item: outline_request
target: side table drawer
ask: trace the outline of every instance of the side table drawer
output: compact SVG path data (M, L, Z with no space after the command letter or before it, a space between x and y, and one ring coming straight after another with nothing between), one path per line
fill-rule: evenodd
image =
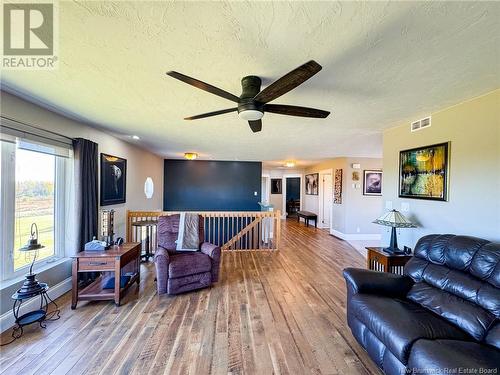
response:
M115 264L115 260L107 258L84 258L79 259L79 263L78 270L81 271L99 271L110 270L110 271L114 270Z

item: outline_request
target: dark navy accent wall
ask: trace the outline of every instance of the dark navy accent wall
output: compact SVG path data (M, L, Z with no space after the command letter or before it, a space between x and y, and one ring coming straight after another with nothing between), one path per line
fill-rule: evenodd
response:
M164 163L164 189L163 210L168 211L176 210L185 211L255 211L261 210L258 204L261 198L262 163L258 162L208 161L194 161L166 159ZM256 191L258 196L253 196Z

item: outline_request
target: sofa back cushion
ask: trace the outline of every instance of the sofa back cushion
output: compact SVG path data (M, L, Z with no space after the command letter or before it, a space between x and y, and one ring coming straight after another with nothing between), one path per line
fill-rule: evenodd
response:
M405 267L405 273L416 282L406 297L409 299L434 312L462 329L477 341L485 341L500 348L500 343L496 334L489 335L489 331L493 329L500 318L500 244L468 236L444 235L429 235L420 239L415 248L414 256Z
M176 251L176 241L178 237L179 228L180 216L179 214L173 214L175 215L163 216L158 217L157 234L158 242L158 246L162 247L170 251ZM200 214L199 219L199 239L200 245L204 240L204 219Z

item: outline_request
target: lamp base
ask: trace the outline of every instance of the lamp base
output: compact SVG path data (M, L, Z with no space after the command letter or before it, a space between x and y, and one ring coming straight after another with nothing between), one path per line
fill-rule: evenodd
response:
M398 248L386 247L388 248L383 248L383 251L389 254L398 255L406 254L404 252Z
M36 279L36 274L26 274L26 279L23 284L21 288L19 289L17 293L20 297L24 296L25 297L30 297L28 296L39 294L44 288Z

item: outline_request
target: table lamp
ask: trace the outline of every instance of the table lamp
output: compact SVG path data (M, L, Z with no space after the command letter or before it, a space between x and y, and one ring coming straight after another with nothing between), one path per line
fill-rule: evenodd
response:
M390 254L403 254L404 252L398 248L397 239L396 228L414 228L417 226L411 222L398 211L394 209L390 211L385 213L372 223L392 227L390 243L389 247L382 249L386 252Z
M19 296L25 295L27 297L33 294L40 292L43 288L36 279L36 274L33 273L33 267L36 260L39 248L40 249L45 247L38 242L38 229L36 223L32 223L30 232L31 232L29 239L27 243L24 247L20 248L19 251L24 252L29 252L34 251L35 253L29 270L29 274L25 275L26 279L22 286L18 291Z

